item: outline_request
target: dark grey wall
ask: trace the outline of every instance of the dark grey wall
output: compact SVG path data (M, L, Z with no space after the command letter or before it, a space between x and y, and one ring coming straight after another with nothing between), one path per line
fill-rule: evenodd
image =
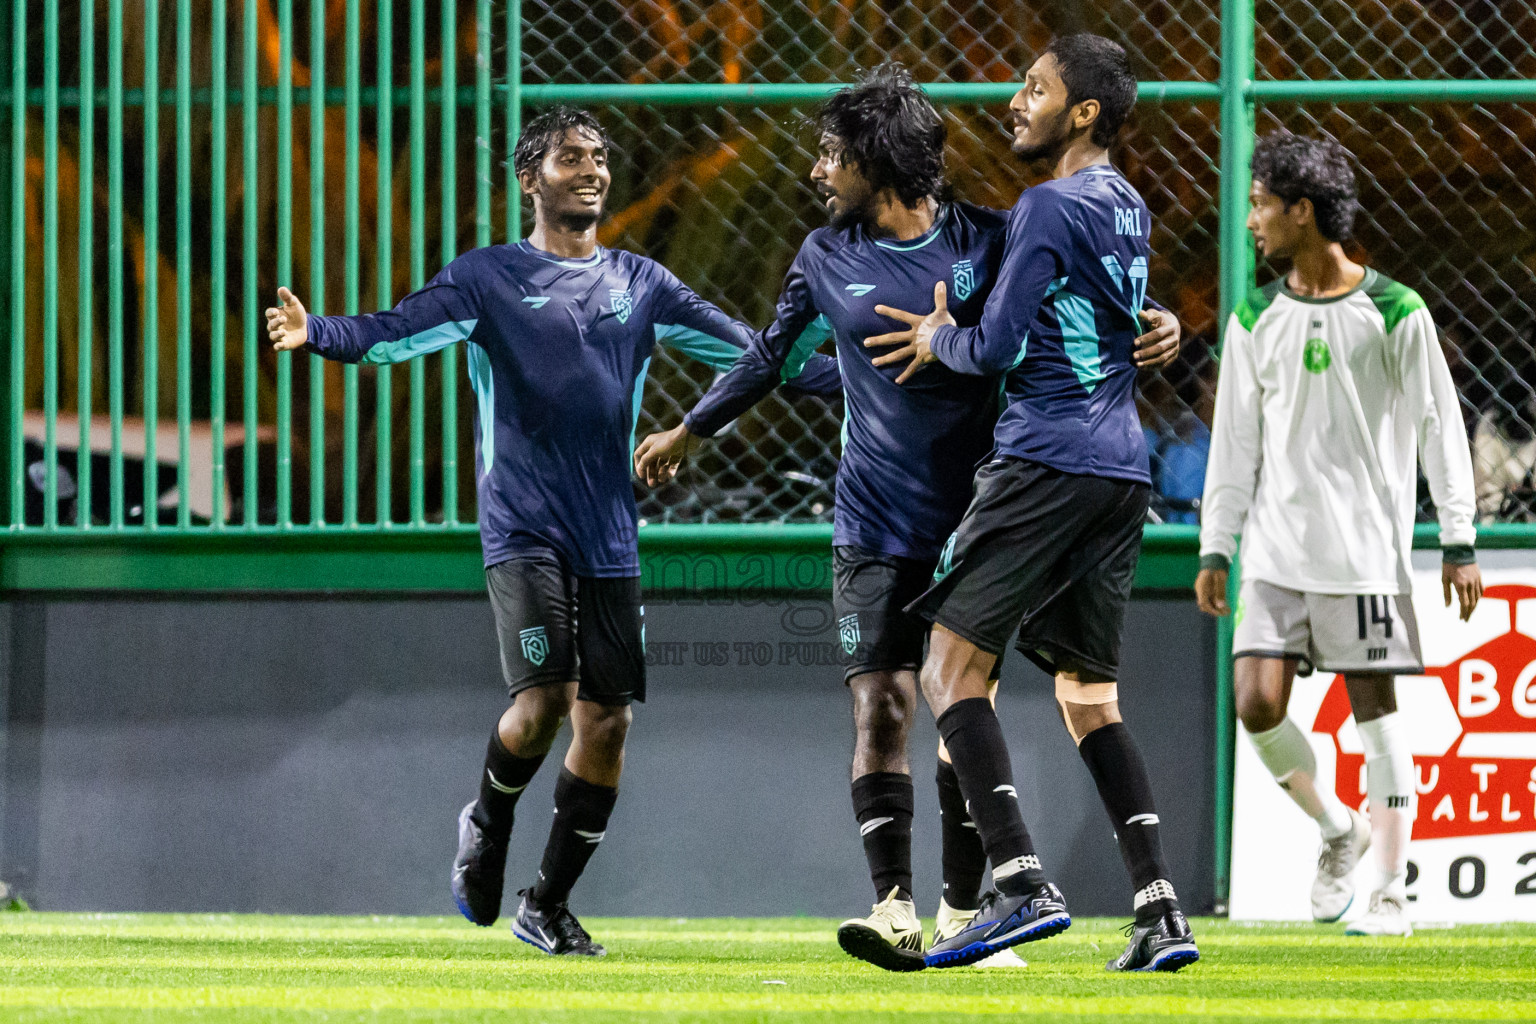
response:
M452 914L446 886L458 808L473 796L484 743L504 704L488 603L466 598L145 598L20 598L0 607L0 706L6 712L0 818L0 876L43 909ZM622 795L607 837L573 901L579 911L608 914L725 915L854 913L872 900L848 795L849 715L828 602L775 598L647 604L651 700L637 709ZM1148 756L1174 878L1188 908L1205 909L1212 903L1212 647L1210 627L1187 600L1138 599L1127 623L1121 703ZM1127 913L1130 889L1094 786L1059 722L1048 678L1014 654L1005 666L999 710L1011 742L1020 797L1043 860L1079 913ZM934 726L923 709L912 743L917 790L915 869L921 912L932 913L939 889ZM510 860L508 893L532 881L548 821L554 758L524 796Z

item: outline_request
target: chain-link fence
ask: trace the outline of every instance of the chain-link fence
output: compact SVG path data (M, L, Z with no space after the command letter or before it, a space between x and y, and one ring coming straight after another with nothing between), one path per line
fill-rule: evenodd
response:
M1422 292L1441 328L1473 442L1482 519L1526 522L1536 516L1531 474L1536 457L1536 245L1522 228L1536 212L1532 175L1536 115L1516 104L1274 105L1260 107L1259 131L1282 126L1336 138L1357 156L1365 210L1353 254ZM1014 78L1054 31L1090 29L1121 40L1142 79L1213 80L1220 75L1216 4L846 3L554 2L525 5L524 74L528 83L775 82L844 80L887 57L903 60L923 79L971 81ZM800 110L727 107L647 108L606 107L619 151L610 241L663 259L707 295L754 325L769 319L778 275L824 212L805 179L814 157ZM1115 155L1155 215L1153 293L1180 313L1189 341L1178 365L1142 380L1141 403L1159 487L1153 514L1162 521L1196 522L1211 411L1218 301L1216 244L1219 123L1214 104L1141 104ZM1536 29L1536 14L1509 4L1260 4L1258 70L1262 78L1503 78L1536 74L1527 39ZM758 407L697 462L692 477L641 499L652 521L828 518L837 453L836 407L774 398ZM950 170L960 197L1005 207L1034 179L1011 158L997 108L947 107ZM698 398L709 376L661 355L647 388L641 432L671 426ZM1426 492L1420 518L1433 518Z
M182 523L470 523L474 516L468 403L455 397L463 369L452 357L389 374L289 363L258 351L258 311L279 282L324 294L327 313L386 305L462 249L511 236L505 167L513 60L526 87L719 86L691 105L589 95L615 139L614 182L602 241L660 258L702 294L754 326L767 324L782 277L802 239L825 215L807 180L813 146L802 106L758 104L729 90L755 84L838 83L885 59L903 60L922 81L986 84L1013 81L1054 33L1091 29L1123 42L1141 81L1207 83L1198 101L1144 98L1114 155L1155 215L1151 293L1180 314L1188 343L1174 368L1142 379L1141 410L1154 455L1158 521L1196 522L1209 428L1220 310L1230 293L1240 195L1221 208L1222 111L1246 94L1223 75L1218 0L1040 0L522 0L516 41L507 1L172 0L150 7L124 0L87 0L50 9L5 5L14 62L6 96L11 187L0 200L0 219L10 227L11 417L11 518L42 523L48 465L90 470L98 420L143 443L124 489L119 461L98 466L96 495L57 522L150 523L144 496L164 488ZM1253 43L1259 132L1279 126L1334 135L1357 156L1365 208L1355 254L1423 293L1443 333L1464 404L1484 522L1536 520L1531 468L1536 462L1536 233L1536 113L1516 103L1266 101L1265 84L1328 79L1536 79L1536 16L1527 5L1478 0L1258 2ZM842 411L838 402L773 397L739 420L670 487L636 490L647 522L828 520ZM1010 155L1001 106L946 101L950 173L960 198L1005 208L1036 178ZM709 371L657 351L638 432L672 426L710 383ZM212 452L212 480L185 468L204 442ZM178 431L155 446L155 416L175 410ZM129 30L84 49L115 18ZM114 121L111 82L124 86L124 114ZM162 95L151 125L145 92Z

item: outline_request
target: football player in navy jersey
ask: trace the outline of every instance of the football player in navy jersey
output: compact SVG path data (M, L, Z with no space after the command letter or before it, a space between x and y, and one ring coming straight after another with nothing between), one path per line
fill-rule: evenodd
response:
M1015 154L1053 164L1053 179L1025 191L1010 214L1004 255L979 323L946 312L946 282L937 275L934 312L920 315L887 304L879 310L909 326L865 342L872 347L902 346L874 361L883 368L906 364L897 379L917 388L936 363L965 374L1005 374L1006 405L997 423L994 454L976 476L975 496L944 552L934 584L908 610L934 623L921 683L992 865L995 884L968 927L930 949L927 963L940 968L970 963L1013 945L1059 933L1071 924L1061 893L1047 879L1020 812L1006 743L988 693L988 675L1011 636L1020 652L1053 675L1063 721L1095 780L1132 879L1134 920L1127 949L1107 966L1112 970L1176 970L1199 957L1163 858L1156 810L1143 758L1118 709L1120 633L1138 559L1150 488L1149 458L1135 403L1135 338L1148 280L1150 216L1141 196L1110 163L1108 150L1136 99L1136 86L1123 47L1086 32L1056 39L1030 69L1012 102Z
M506 854L516 803L547 755L564 720L571 719L573 736L555 788L556 815L536 882L525 890L512 928L517 936L549 954L603 955L566 905L571 889L604 835L621 775L632 701L645 699L643 622L630 454L646 371L658 341L722 370L736 363L751 333L648 258L598 245L596 231L609 186L608 139L595 117L570 108L555 108L528 122L512 157L521 187L533 200L536 226L521 243L483 247L458 257L391 311L359 316L310 316L288 288L279 289L280 305L266 311L270 337L279 351L301 348L345 362L394 363L464 342L475 400L476 478L484 562L511 704L490 737L478 797L462 809L450 887L460 911L475 924L490 925L500 914ZM833 392L839 387L834 361L822 356L801 377L808 390Z
M834 338L848 404L842 454L836 482L834 533L834 603L855 717L851 796L877 900L870 916L844 921L837 935L846 952L892 971L925 967L922 929L912 896L911 833L914 799L907 744L928 623L904 610L930 584L945 541L959 523L969 501L974 470L991 449L1000 402L1000 373L970 374L932 366L901 386L895 369L875 365L863 339L889 331L893 322L878 312L879 303L899 305L931 291L934 278L949 281L958 322L975 325L994 286L1006 236L1008 214L951 200L944 174L944 121L903 68L888 63L830 99L818 114L820 155L809 177L826 202L831 224L808 235L786 276L773 323L754 338L746 356L705 394L677 428L645 439L636 450L637 472L650 484L671 478L693 438L710 437L794 374L821 342ZM944 893L938 908L936 939L958 932L975 913L986 858L952 768L941 748L937 776L942 817ZM1178 325L1170 313L1158 312L1159 329L1143 339L1145 358L1160 365L1178 354ZM1006 950L987 966L1023 963Z

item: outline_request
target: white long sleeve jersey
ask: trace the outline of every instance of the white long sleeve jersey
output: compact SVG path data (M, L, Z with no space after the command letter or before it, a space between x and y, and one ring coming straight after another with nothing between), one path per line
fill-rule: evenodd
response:
M1438 515L1442 548L1473 545L1475 498L1470 455L1452 380L1431 318L1420 295L1368 268L1360 286L1343 296L1319 301L1292 295L1282 279L1249 294L1229 319L1219 373L1213 435L1202 505L1201 554L1231 557L1241 534L1243 576L1302 591L1326 594L1405 594L1411 590L1409 557L1416 496L1416 456L1421 458Z

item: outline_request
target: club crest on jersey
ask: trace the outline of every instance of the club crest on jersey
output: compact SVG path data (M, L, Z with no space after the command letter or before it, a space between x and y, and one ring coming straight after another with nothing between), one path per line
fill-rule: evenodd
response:
M548 654L548 645L546 631L543 625L520 631L519 635L523 655L535 667L542 666Z
M838 622L840 639L845 653L851 656L859 644L861 637L857 613L852 613L841 618Z
M1331 364L1331 353L1326 342L1319 338L1310 338L1305 345L1303 355L1303 361L1305 369L1314 374L1321 374L1327 370Z
M613 312L621 324L627 322L633 310L632 299L630 290L609 289Z
M966 299L973 293L975 286L975 280L974 269L971 261L967 258L952 265L953 277L953 290L955 298L962 301Z

